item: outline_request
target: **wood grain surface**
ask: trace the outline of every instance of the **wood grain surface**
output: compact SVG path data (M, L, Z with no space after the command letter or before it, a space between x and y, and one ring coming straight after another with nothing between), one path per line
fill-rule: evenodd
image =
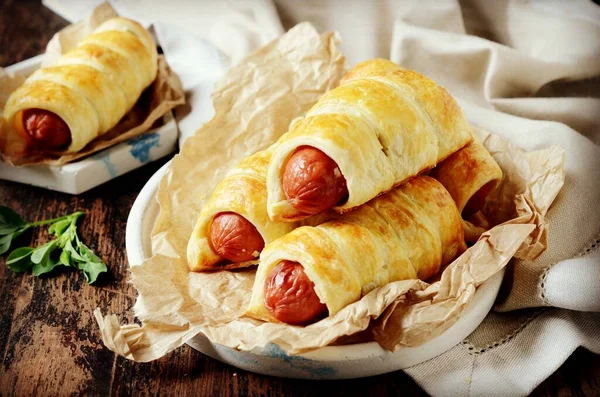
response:
M102 345L98 329L91 312L98 306L105 312L121 313L120 321L132 321L131 308L135 300L135 291L128 282L128 268L125 252L125 229L128 213L139 191L152 174L164 163L166 159L146 166L81 195L73 196L0 180L0 205L10 206L31 221L55 217L81 209L86 213L78 228L83 239L108 265L110 273L95 286L87 285L82 274L75 272L62 273L50 278L37 278L29 274L15 274L5 267L3 258L0 262L0 396L57 395L78 395L93 396L116 395L231 396L387 395L427 395L413 380L401 371L365 379L338 381L306 381L282 379L248 373L213 360L185 346L152 363L137 364L116 356ZM39 1L17 0L1 0L0 5L0 66L6 66L41 53L54 32L67 25L66 21L44 8ZM600 396L600 357L579 348L556 372L533 392L532 396ZM33 246L43 244L48 237L44 228L20 237L20 243Z

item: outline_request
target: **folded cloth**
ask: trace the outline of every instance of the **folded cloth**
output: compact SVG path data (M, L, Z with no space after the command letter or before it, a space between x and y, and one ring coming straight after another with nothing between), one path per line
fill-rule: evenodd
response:
M580 15L600 14L600 8L590 3L573 2L567 14L537 6L536 2L494 1L495 13L488 15L490 9L481 10L473 4L462 9L456 4L454 20L463 20L463 33L460 28L437 30L430 24L430 15L437 13L433 6L421 25L415 17L408 23L401 19L396 21L391 59L407 67L421 71L443 85L453 94L461 99L461 104L470 121L505 137L526 150L537 149L555 144L566 149L566 184L549 214L551 229L547 251L535 261L519 261L515 263L513 281L508 294L495 308L504 311L544 305L542 278L553 264L580 254L596 241L600 232L600 212L592 210L600 195L600 179L597 174L599 148L590 141L600 142L600 97L582 97L587 93L598 93L600 81L592 80L600 75L600 24ZM560 112L567 113L569 108L575 108L579 105L595 111L588 123L578 116L575 125L570 125L573 114L563 118ZM527 121L523 117L559 121L563 123ZM482 37L506 38L506 45ZM589 140L568 126L586 131ZM547 44L539 44L542 35L552 42ZM600 303L596 302L595 311L600 311ZM501 15L499 22L492 15ZM445 6L443 12L449 12Z
M210 120L214 115L211 96L216 80L228 69L229 61L225 55L207 41L185 31L177 25L157 21L153 23L156 37L170 66L179 76L186 95L186 104L175 109L177 123L180 134L179 138L180 148L185 139L193 134L202 125Z
M176 26L182 31L209 42L225 55L233 65L237 63L253 50L264 45L284 32L273 3L269 0L219 1L205 1L171 0L167 2L151 0L43 0L43 4L71 22L75 22L80 19L82 15L88 15L96 7L104 2L108 2L120 15L131 18L146 24L157 21Z
M494 2L458 1L414 1L386 0L367 2L337 0L301 2L287 0L215 3L179 1L164 3L142 0L114 1L110 3L125 16L160 22L155 24L157 36L165 51L166 58L179 75L192 100L193 112L180 120L180 130L192 131L211 117L208 107L211 84L227 65L234 64L250 52L301 21L308 20L323 31L334 29L340 31L349 66L372 57L387 57L405 67L423 73L448 89L458 100L470 122L498 135L529 151L555 145L566 149L566 183L547 215L549 222L548 249L535 260L515 260L507 273L501 294L495 307L476 331L461 343L442 355L405 371L431 395L495 395L517 396L527 394L559 367L579 345L600 354L600 212L596 210L600 195L600 51L600 7L585 0L557 1L498 0ZM44 0L56 10L73 0ZM188 68L189 63L201 68L202 74ZM202 44L192 52L193 41Z

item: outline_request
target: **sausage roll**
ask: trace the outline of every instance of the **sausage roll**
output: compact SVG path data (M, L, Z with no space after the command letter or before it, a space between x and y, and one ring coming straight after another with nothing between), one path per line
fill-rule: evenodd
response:
M273 222L267 217L266 206L267 197L266 186L266 173L271 154L271 148L248 157L227 173L226 177L218 184L211 197L201 211L189 241L187 249L188 265L192 271L246 267L257 263L259 254L264 245L291 231L297 225L286 222Z
M63 55L54 66L39 69L26 79L23 85L13 92L7 102L3 115L2 152L17 156L31 150L44 151L77 152L94 139L110 130L134 105L145 88L155 80L157 73L157 51L155 42L149 33L138 23L124 18L113 18L103 23L89 36L85 38L72 50Z
M305 325L328 315L333 315L349 304L355 302L372 290L393 281L418 278L425 280L436 274L440 267L448 263L465 250L462 221L452 197L438 181L427 176L416 176L399 187L349 212L317 226L303 226L268 244L262 252L247 313L251 317L268 321L277 321L298 325Z
M502 170L480 140L476 137L471 144L453 154L439 164L431 171L430 176L441 182L453 198L459 210L464 217L474 214L480 210L489 194L498 186L502 178Z
M268 169L267 179L269 216L275 221L295 221L331 208L341 213L348 211L391 189L411 177L432 167L473 140L470 128L456 102L444 89L425 77L413 71L404 70L390 61L378 59L358 64L342 81L341 85L325 94L303 118L292 123L288 132L280 139Z

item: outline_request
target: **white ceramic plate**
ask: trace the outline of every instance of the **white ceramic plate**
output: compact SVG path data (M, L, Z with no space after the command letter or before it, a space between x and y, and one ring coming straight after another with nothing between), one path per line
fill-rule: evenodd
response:
M466 337L481 323L491 308L499 290L504 272L503 270L478 287L474 299L457 322L440 336L421 346L413 348L404 348L394 353L384 350L375 342L341 346L330 346L297 356L288 356L276 345L271 345L249 352L232 349L212 342L201 333L188 342L191 347L213 358L239 368L257 373L282 377L309 379L341 379L365 377L386 373L416 365L439 355L461 342ZM148 181L138 196L129 214L126 231L126 249L130 266L138 265L151 256L151 232L159 213L159 205L155 198L157 189L163 174L170 163L167 163Z

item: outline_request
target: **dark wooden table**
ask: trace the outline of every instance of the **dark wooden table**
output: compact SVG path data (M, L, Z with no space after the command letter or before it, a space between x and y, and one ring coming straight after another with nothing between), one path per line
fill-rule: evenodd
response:
M120 321L132 321L131 308L135 300L135 291L128 282L128 268L124 245L126 220L130 209L139 191L152 174L164 163L165 159L144 167L78 196L63 194L15 183L0 181L0 204L12 207L29 220L47 219L82 209L86 214L80 225L80 233L88 244L108 265L111 273L97 287L87 285L82 274L70 271L51 278L36 278L29 274L15 274L4 266L4 258L0 262L0 395L150 395L201 395L238 396L254 395L267 396L292 395L299 396L319 394L340 395L426 395L413 380L401 371L385 375L357 380L318 382L280 379L249 373L212 360L186 346L152 363L138 364L116 356L102 345L98 329L91 312L98 306L105 312L122 313ZM0 4L0 66L6 66L41 53L54 32L67 25L66 21L44 8L39 1L17 0L3 0ZM532 392L534 396L567 396L600 395L600 357L579 348L559 370ZM49 237L41 230L23 237L20 242L34 246L44 243Z

